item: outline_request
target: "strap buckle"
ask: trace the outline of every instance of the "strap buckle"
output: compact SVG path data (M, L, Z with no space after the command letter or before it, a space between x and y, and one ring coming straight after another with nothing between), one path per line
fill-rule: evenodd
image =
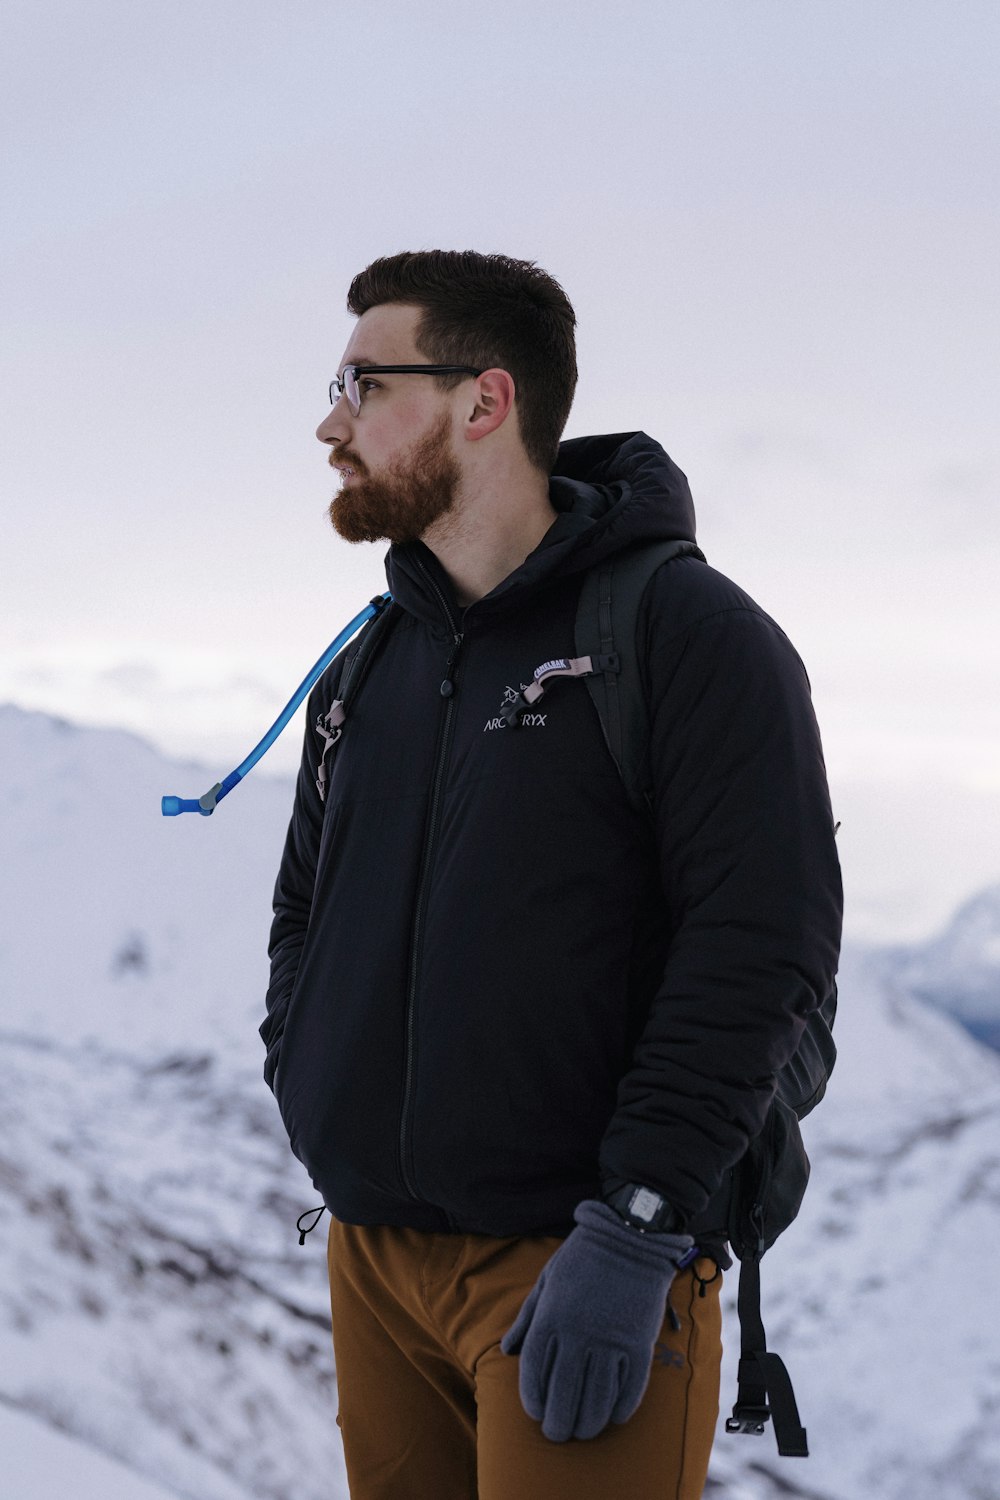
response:
M320 760L317 766L316 787L321 801L325 801L327 774L327 757L331 749L338 741L343 731L346 714L343 700L338 699L334 701L327 713L319 716L315 727L317 733L325 740Z
M725 1432L748 1435L764 1435L765 1427L771 1415L770 1408L766 1406L758 1406L737 1402L733 1409L733 1415L726 1420Z
M779 1454L786 1457L808 1457L807 1433L801 1423L788 1373L780 1357L763 1349L741 1356L739 1363L739 1389L732 1415L726 1422L726 1432L761 1436L768 1420L772 1420Z
M616 652L604 655L553 659L542 664L534 670L532 683L520 691L502 716L508 727L515 728L521 725L523 713L543 696L551 679L559 677L581 678L590 676L597 672L617 672L620 668L620 658Z

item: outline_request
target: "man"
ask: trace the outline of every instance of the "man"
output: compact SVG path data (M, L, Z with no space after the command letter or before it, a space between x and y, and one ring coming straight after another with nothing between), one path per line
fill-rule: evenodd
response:
M822 755L803 666L782 632L741 590L693 556L667 562L647 587L637 627L645 668L654 805L645 817L630 803L584 683L563 679L515 726L504 715L541 664L572 655L581 581L597 563L639 542L695 536L686 478L645 434L560 441L575 387L574 313L562 289L537 266L505 257L433 251L379 259L353 280L347 306L357 318L318 434L340 479L330 519L347 541L387 539L391 615L356 687L337 744L321 721L338 698L346 652L313 690L295 804L275 894L265 1065L292 1143L331 1212L329 1266L342 1433L353 1500L693 1499L702 1494L718 1409L721 1268L728 1266L717 1190L764 1120L776 1077L836 974L842 897Z

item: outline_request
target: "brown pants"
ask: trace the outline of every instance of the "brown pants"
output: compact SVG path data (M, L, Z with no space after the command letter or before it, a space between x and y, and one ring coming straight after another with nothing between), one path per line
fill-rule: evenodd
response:
M334 1346L339 1388L339 1415L352 1500L660 1500L698 1500L703 1491L718 1413L721 1342L720 1275L699 1296L700 1284L716 1275L715 1262L704 1258L676 1278L669 1298L681 1325L677 1332L665 1321L656 1347L649 1387L638 1410L626 1424L610 1426L594 1439L552 1443L522 1409L518 1388L518 1359L502 1354L498 1344L560 1239L545 1237L511 1238L427 1233L404 1228L351 1226L331 1221L329 1259Z

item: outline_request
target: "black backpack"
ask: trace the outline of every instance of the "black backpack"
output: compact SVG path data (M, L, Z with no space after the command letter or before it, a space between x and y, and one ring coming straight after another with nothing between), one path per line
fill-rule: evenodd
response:
M727 1432L761 1435L772 1415L779 1452L784 1456L808 1456L807 1441L788 1374L781 1359L767 1348L760 1307L760 1259L798 1214L811 1170L798 1123L821 1101L837 1055L832 1033L838 996L835 985L820 1007L809 1016L798 1050L778 1075L776 1091L762 1131L728 1175L720 1193L692 1233L725 1224L730 1247L741 1262L738 1303L741 1337L737 1399L726 1425ZM648 763L649 715L642 682L637 642L637 622L643 593L658 568L679 555L706 560L694 543L679 541L638 546L616 556L584 577L576 620L576 648L581 659L590 657L595 669L585 678L600 719L608 747L634 805L651 812L651 787Z
M741 1263L738 1298L741 1339L737 1396L726 1432L760 1435L771 1417L781 1456L808 1456L807 1440L788 1373L780 1357L767 1349L760 1307L760 1259L798 1215L811 1169L798 1124L822 1099L837 1056L832 1034L837 1002L836 986L809 1017L797 1052L778 1074L776 1092L762 1129L732 1169L703 1217L690 1227L693 1235L721 1229ZM648 815L653 807L648 759L649 716L640 669L637 628L641 599L656 570L676 557L706 558L692 541L671 541L636 545L585 574L577 610L575 629L576 658L547 661L535 671L534 679L503 712L508 725L514 729L555 677L583 677L595 705L607 744L632 804ZM324 793L326 755L339 738L342 724L399 607L386 598L372 603L384 605L349 649L340 685L340 696L316 726L326 743L318 771L319 792Z

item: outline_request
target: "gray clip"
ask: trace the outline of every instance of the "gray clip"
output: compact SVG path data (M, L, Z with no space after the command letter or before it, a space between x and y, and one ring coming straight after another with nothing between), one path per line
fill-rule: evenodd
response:
M222 783L220 782L215 785L199 799L199 806L203 815L210 815L214 812L217 802L218 793L221 791Z

